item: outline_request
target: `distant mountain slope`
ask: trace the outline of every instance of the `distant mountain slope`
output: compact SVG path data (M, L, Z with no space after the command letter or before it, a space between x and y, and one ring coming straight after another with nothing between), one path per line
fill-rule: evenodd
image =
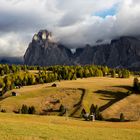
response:
M140 69L140 41L138 38L134 37L121 37L117 39L113 40L112 40L110 44L94 46L93 47L89 46L89 45L84 48L78 48L74 54L71 51L71 50L66 47L55 42L51 39L51 33L50 33L46 30L42 30L37 34L35 34L31 43L30 43L28 48L24 56L25 64L30 65L39 65L43 66L54 65L80 65L92 64L99 65L106 65L110 67L119 68L126 67L124 68Z
M132 69L140 68L140 40L136 38L132 37L120 37L119 39L113 40L112 40L110 44L106 45L103 45L91 47L85 47L80 55L78 55L76 59L77 63L82 64L91 64L102 65L106 65L110 67L114 67L123 68L121 67L130 68L134 68Z
M0 64L22 64L20 65L24 64L24 61L22 57L0 57Z

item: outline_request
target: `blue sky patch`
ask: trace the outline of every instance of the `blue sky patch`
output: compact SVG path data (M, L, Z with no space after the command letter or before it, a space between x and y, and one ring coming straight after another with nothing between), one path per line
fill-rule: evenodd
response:
M112 16L116 15L118 6L116 5L115 5L109 9L101 11L98 12L93 15L98 16L104 18L107 16Z

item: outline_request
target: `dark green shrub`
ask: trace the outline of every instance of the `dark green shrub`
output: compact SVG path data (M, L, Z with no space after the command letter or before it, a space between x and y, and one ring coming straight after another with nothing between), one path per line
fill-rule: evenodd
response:
M136 91L140 91L140 84L138 78L134 78L133 85L133 89Z
M112 78L116 78L116 71L113 69L111 72L111 76Z
M5 109L1 109L2 114L3 113L6 113L6 110Z
M36 111L34 106L32 106L28 108L28 114L35 114Z
M125 120L125 118L123 113L121 113L120 116L120 122L124 122Z
M22 105L21 112L20 110L21 114L28 114L28 107L26 105Z
M86 113L85 109L82 109L81 114L80 116L83 117L84 117L84 116Z
M59 110L60 114L59 115L61 116L65 114L66 113L66 109L61 103Z

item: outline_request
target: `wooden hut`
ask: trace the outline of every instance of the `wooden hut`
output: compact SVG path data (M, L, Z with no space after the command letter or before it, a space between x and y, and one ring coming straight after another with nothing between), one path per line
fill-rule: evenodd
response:
M12 96L17 96L17 93L16 92L12 92Z
M57 87L59 86L55 83L51 85L53 86L51 87Z

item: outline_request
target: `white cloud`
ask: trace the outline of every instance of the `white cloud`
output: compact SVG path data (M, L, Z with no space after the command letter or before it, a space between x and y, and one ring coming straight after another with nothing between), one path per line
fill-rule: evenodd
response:
M17 33L11 32L7 34L1 36L0 41L0 42L1 47L0 56L21 56L22 53L25 52L25 41L21 39L24 39L19 37L21 36L18 34L17 36Z
M140 18L140 0L97 0L99 1L91 0L29 0L0 0L0 48L1 50L0 55L9 55L14 56L19 55L23 55L28 45L32 38L33 34L41 29L45 29L51 30L58 40L62 42L71 46L77 47L82 46L88 43L94 45L97 40L102 39L106 41L110 40L116 37L126 35L139 35L140 29L140 24L139 26ZM96 16L96 12L103 12L117 5L116 9L117 13L112 16L107 16L104 18Z

